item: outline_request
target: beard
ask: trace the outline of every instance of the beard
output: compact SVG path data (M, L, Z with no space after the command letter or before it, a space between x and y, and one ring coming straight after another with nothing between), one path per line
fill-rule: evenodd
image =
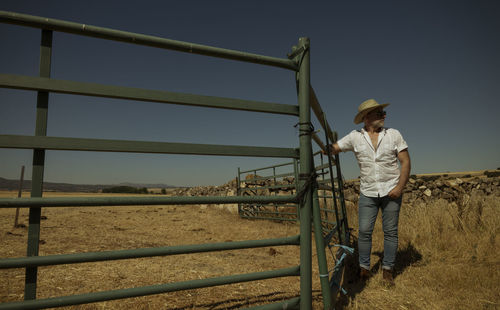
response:
M379 129L383 127L384 127L384 123L385 123L383 119L381 120L377 120L372 123L373 127L377 128L375 129Z

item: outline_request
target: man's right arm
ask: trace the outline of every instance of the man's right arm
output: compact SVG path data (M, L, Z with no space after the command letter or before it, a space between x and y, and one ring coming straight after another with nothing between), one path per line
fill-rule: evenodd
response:
M330 151L331 155L335 155L341 152L341 150L337 143L336 143L332 146L330 146ZM328 152L322 151L322 153L326 155L327 153Z
M337 143L333 144L333 145L330 150L332 155L335 155L341 152L341 150Z
M352 137L354 132L356 131L352 131L351 133L339 140L337 142L330 146L330 150L329 150L332 155L335 155L341 152L345 152L350 151L353 149L352 144ZM339 142L341 146L342 144L342 150L339 144Z

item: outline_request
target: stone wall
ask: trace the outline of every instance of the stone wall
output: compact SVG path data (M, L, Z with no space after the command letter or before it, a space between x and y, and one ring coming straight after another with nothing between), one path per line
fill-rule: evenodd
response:
M442 199L452 202L459 202L473 194L484 195L488 196L491 195L500 196L500 175L493 173L486 174L473 176L467 175L459 177L446 175L418 176L412 175L403 192L403 203L409 203L409 204L422 202L426 203L433 200ZM359 180L346 181L344 190L345 200L353 203L357 203L359 192Z
M408 183L405 188L403 196L403 202L409 204L422 202L426 203L434 200L441 199L457 203L474 194L483 195L487 196L492 195L500 197L500 170L481 173L473 176L466 174L457 176L457 173L452 176L446 174L440 175L412 175ZM237 180L233 179L227 183L219 186L205 186L176 189L172 194L176 196L232 196L236 195L237 189ZM344 185L344 197L346 201L356 204L359 196L359 179L355 180L346 181ZM261 180L250 184L242 182L242 187L258 185L263 186L272 184L273 180ZM290 194L285 186L284 188L271 189L271 191L286 195ZM293 184L293 178L285 178L279 181L279 184ZM220 205L219 208L231 209L231 212L236 212L232 209L237 208L237 205ZM275 194L267 190L262 190L258 195L264 195Z

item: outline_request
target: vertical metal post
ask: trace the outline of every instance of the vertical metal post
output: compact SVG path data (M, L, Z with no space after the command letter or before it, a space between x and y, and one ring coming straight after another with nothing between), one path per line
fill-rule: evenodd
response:
M322 293L324 309L327 310L333 308L333 303L331 291L329 283L329 275L325 251L325 243L323 238L321 220L318 192L314 189L313 196L313 215L314 233L316 248L318 263L319 270L320 282Z
M324 190L322 190L322 196L324 211L325 220L328 221L329 219L329 214L327 211L328 208L327 203L327 192ZM323 168L321 170L321 178L323 182L325 179L325 169ZM324 154L320 153L321 166L323 167L324 164L324 160L323 155ZM323 184L325 184L324 182Z
M345 244L349 244L349 234L346 208L343 190L344 186L342 178L342 172L341 174L339 154L335 154L335 160L337 175L337 180L339 191L339 198L341 206L342 220L341 218L342 224L342 232L344 236L344 238Z
M272 167L273 173L273 181L272 185L275 186L277 185L276 176L276 167ZM277 217L279 217L279 204L275 203L271 205L275 206L274 207L274 211L277 213ZM275 196L276 194L277 196L277 192L275 191L273 191Z
M342 231L342 223L340 222L338 212L337 197L335 193L335 180L333 172L331 155L328 155L329 168L331 184L332 195L333 199L333 203L335 211L336 225L338 236L339 244L343 244L342 242L343 236L344 238ZM332 146L334 142L335 141L329 141L328 133L325 130L325 141L327 142L327 146ZM326 116L324 116L324 121L326 125ZM337 172L339 168L337 164ZM340 193L340 188L339 191Z
M241 195L240 180L241 173L240 171L240 167L238 167L237 184L237 196L239 196ZM240 203L238 203L238 213L241 217L242 213L242 204Z
M292 194L296 194L298 187L299 189L298 174L299 169L298 166L298 161L295 157L293 160L294 168L294 174L295 180L294 178L295 188L295 193L292 188ZM300 208L298 204L296 209L297 215L297 219L299 222L300 218Z
M40 229L41 208L30 208L29 215L28 243L27 248L27 256L38 256L39 249ZM32 185L31 197L42 197L43 189L43 181L45 154L45 149L34 149L33 154ZM42 30L41 39L39 73L40 77L50 77L52 38L52 31L48 30ZM37 104L36 121L35 136L46 136L47 130L48 104L49 92L39 91L37 97ZM25 284L25 289L24 300L36 299L37 277L37 267L26 267Z
M18 194L18 198L21 198L22 196L23 183L24 177L24 173L25 167L23 164L21 171L19 186ZM19 221L19 213L20 209L19 206L16 210L14 225L15 228L19 226L18 219Z
M299 184L299 189L307 188L299 203L300 207L300 301L300 309L311 309L312 305L312 260L311 231L311 222L312 196L313 188L311 185L311 177L313 170L312 161L311 129L312 127L310 113L310 54L309 47L310 43L309 38L303 37L299 39L298 49L303 49L299 56L298 88L299 120L300 163Z

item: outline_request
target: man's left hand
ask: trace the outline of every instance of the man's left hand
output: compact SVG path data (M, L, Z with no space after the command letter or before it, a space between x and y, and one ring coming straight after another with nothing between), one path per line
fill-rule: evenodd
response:
M389 192L388 195L390 198L395 199L399 198L402 194L402 188L401 188L397 186Z

